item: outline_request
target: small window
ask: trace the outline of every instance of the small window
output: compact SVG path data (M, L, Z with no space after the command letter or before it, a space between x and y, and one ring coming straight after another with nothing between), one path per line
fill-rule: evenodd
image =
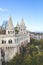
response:
M13 34L15 32L13 31L8 31L8 34Z
M10 43L8 44L12 43L12 40L7 41Z
M25 35L25 32L24 33Z
M8 33L9 34L10 34L9 30Z
M2 40L2 44L6 43L6 41L4 40Z
M2 41L2 45L4 43L3 39Z

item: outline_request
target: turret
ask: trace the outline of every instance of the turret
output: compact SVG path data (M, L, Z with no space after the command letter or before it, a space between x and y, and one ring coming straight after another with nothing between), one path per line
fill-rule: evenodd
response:
M17 30L19 30L20 27L18 21L16 26Z
M15 33L12 21L12 18L10 17L7 23L6 30L6 34L9 35L14 35Z
M26 27L24 21L24 19L22 17L20 24L20 31L19 29L20 33L25 34L26 32Z
M22 17L20 24L20 30L26 30L26 25L25 27L24 19Z

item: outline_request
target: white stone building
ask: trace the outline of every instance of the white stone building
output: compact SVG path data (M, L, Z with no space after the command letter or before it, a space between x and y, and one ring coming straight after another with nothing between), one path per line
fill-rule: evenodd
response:
M0 65L1 65L1 58L3 61L3 55L6 62L7 61L8 61L13 58L16 54L17 53L19 53L19 48L21 45L25 45L24 46L28 43L30 42L30 38L29 33L27 33L26 29L23 18L18 26L17 24L17 26L19 30L18 34L15 34L15 30L13 25L11 17L10 17L8 21L5 29L0 31Z
M43 40L43 33L37 32L30 32L30 38L32 38L38 40Z

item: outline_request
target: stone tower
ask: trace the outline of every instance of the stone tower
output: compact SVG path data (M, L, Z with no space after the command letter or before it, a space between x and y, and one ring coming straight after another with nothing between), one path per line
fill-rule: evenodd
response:
M6 34L8 35L12 35L10 34L15 35L15 33L13 25L11 15L10 17L7 24L6 29Z
M20 24L20 33L25 34L26 32L26 27L24 21L24 19L22 17Z
M19 28L19 23L17 21L17 26L16 24L17 30L19 30L20 26Z

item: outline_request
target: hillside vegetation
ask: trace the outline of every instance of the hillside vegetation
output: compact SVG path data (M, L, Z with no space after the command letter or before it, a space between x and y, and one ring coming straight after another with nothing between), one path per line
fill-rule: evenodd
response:
M40 40L31 39L30 42L26 47L22 46L21 46L20 50L20 54L16 54L16 56L11 60L10 61L8 64L9 65L43 65L43 40L38 41Z

